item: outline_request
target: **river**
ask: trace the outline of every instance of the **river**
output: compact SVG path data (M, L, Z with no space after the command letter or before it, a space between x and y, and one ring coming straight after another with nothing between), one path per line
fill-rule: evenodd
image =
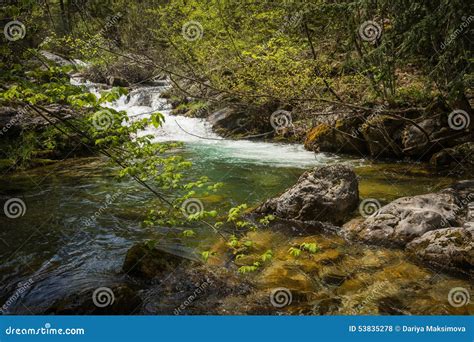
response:
M199 241L187 243L181 236L180 228L155 227L147 228L141 225L144 215L141 205L152 200L153 196L132 181L117 181L110 166L101 158L78 158L63 161L47 166L4 176L0 181L3 198L20 197L26 204L25 215L16 219L0 218L0 302L11 302L6 312L13 314L40 314L56 302L73 293L132 281L120 272L126 252L134 243L148 239L160 239L162 248L192 259L198 259L198 251L217 243L218 237L209 232L198 232ZM304 170L315 166L336 163L346 163L353 166L360 179L361 198L376 197L382 204L399 197L435 191L451 183L453 179L430 176L424 165L397 163L374 163L367 160L305 151L302 145L243 140L224 139L215 134L205 119L171 116L169 104L159 95L167 86L138 88L109 106L126 111L131 118L144 117L155 111L163 112L165 124L159 129L151 128L141 134L153 134L157 142L178 141L185 144L179 152L193 162L192 174L208 176L212 181L225 183L218 193L203 200L204 204L227 207L244 202L253 205L282 191L295 182ZM401 251L348 244L336 237L315 234L309 238L325 248L320 261L301 260L287 267L286 244L274 247L276 256L273 264L251 276L262 294L277 286L290 287L306 295L301 303L291 308L290 313L459 313L447 303L447 292L454 286L470 286L464 280L441 274L408 261ZM145 303L138 313L172 313L178 302L170 301L169 305L160 308L160 300L152 296L149 287L140 293ZM256 241L268 239L281 240L283 233L275 232L253 233ZM329 302L335 311L314 310ZM16 297L17 287L30 281L30 285ZM206 313L229 313L213 308ZM88 84L91 92L98 92L93 84ZM96 220L86 220L98 212ZM231 313L242 313L238 306ZM400 311L389 311L395 306ZM286 237L297 240L303 237Z

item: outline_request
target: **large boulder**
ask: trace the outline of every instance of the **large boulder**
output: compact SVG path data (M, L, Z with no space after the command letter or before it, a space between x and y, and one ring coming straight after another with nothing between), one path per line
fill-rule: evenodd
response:
M428 232L412 241L407 245L407 249L417 257L424 261L441 268L466 273L471 276L474 276L474 226L467 226L465 227L455 227L440 229Z
M269 200L256 209L256 213L271 214L284 219L302 221L323 221L338 224L343 223L345 220L353 211L357 207L359 198L357 177L350 167L342 165L331 165L333 166L318 167L310 171L305 172L299 179L296 184L279 196Z
M348 238L376 244L392 245L403 247L412 240L430 231L450 227L460 227L469 221L468 208L469 203L474 200L474 181L462 181L449 188L437 193L400 198L381 208L363 221L353 220L343 227Z

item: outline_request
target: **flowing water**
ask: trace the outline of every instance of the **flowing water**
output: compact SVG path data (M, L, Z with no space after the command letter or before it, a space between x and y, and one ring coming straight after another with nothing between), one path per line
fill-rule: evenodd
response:
M26 214L13 220L0 215L0 304L8 302L5 313L39 314L43 312L54 303L72 294L124 282L133 282L120 271L129 246L145 239L161 239L161 247L190 258L197 258L193 243L188 244L180 238L182 229L161 227L146 228L141 225L144 216L142 205L154 199L152 195L131 181L118 181L113 176L113 169L101 158L83 158L67 160L44 167L4 176L0 181L2 203L12 197L22 198L26 205ZM295 295L294 304L288 307L288 313L322 314L341 313L463 313L472 307L454 308L447 303L447 294L453 286L470 286L466 281L441 274L409 262L401 251L347 244L339 238L316 232L305 238L275 230L251 234L259 250L273 249L275 254L273 263L254 274L240 278L251 281L258 286L254 293L240 297L231 295L221 298L219 310L202 300L199 313L229 313L260 312L257 304L261 295L268 300L268 290L281 286L291 288ZM217 194L202 199L204 205L227 207L244 202L253 205L282 191L294 183L304 170L315 166L336 163L346 163L354 166L359 177L361 198L373 197L384 203L399 197L435 191L447 186L454 180L430 176L423 165L401 164L374 164L364 160L309 152L300 145L243 140L223 139L212 132L210 125L202 119L170 115L169 105L159 95L167 86L138 88L109 106L124 111L132 118L144 117L157 110L165 115L165 124L159 129L151 128L141 134L152 134L157 142L176 141L185 143L179 152L193 162L192 175L207 175L213 181L225 183ZM156 288L141 291L144 304L137 312L146 313L171 313L179 301L168 300L153 295ZM319 254L294 260L286 253L290 245L301 241L316 242L322 249ZM198 231L202 247L220 249L222 243L213 233ZM216 258L211 263L219 264L224 261ZM97 92L93 84L88 86L92 92Z

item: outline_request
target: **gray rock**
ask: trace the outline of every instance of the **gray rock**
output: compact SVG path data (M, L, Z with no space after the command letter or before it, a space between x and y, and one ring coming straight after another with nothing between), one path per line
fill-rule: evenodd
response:
M426 151L428 144L428 140L424 132L429 135L431 141L434 139L433 134L434 131L441 129L438 120L432 119L426 119L417 124L425 131L422 131L417 127L411 124L407 124L404 129L402 135L402 139L403 149L405 153L411 156L420 156L427 152Z
M401 198L396 200L381 208L374 214L363 221L354 220L344 225L344 230L348 238L378 244L402 246L430 231L456 226L462 226L470 221L468 206L474 199L474 181L462 181L449 188L437 193Z
M69 107L55 104L44 106L51 114L43 111L43 115L49 120L45 119L41 116L29 106L8 107L10 106L0 107L0 136L7 135L17 136L22 130L40 130L47 126L52 122L54 123L59 120L55 117L60 117L62 119L67 119L80 116L84 114L84 111L74 111Z
M236 126L236 122L238 118L237 112L232 108L228 107L219 110L209 115L208 120L214 128L232 128Z
M48 51L43 50L39 52L43 57L52 62L60 66L71 66L76 67L77 63L76 61L67 58Z
M113 87L127 87L130 85L128 81L124 78L119 76L115 76L111 75L106 78L107 84Z
M422 260L440 268L458 271L474 276L474 227L470 226L464 227L455 227L440 229L428 232L422 236L415 239L407 245L407 250L415 255Z
M305 172L299 179L296 184L279 196L272 199L268 200L256 210L257 213L272 214L278 217L291 220L306 221L324 221L339 224L343 222L352 212L357 207L359 198L357 177L350 167L342 165L335 165L331 166L318 167L310 171Z
M377 158L389 157L390 158L403 156L402 145L402 133L405 123L403 120L384 115L375 115L374 117L368 118L366 122L360 127L361 132L364 138L367 143L370 154L372 157Z

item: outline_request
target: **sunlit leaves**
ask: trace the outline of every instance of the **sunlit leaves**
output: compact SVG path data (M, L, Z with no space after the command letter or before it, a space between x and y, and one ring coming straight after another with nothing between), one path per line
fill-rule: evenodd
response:
M318 252L319 252L320 248L316 243L304 242L299 245L295 245L291 247L290 247L288 251L290 255L296 258L300 257L304 251L310 254L314 254Z

